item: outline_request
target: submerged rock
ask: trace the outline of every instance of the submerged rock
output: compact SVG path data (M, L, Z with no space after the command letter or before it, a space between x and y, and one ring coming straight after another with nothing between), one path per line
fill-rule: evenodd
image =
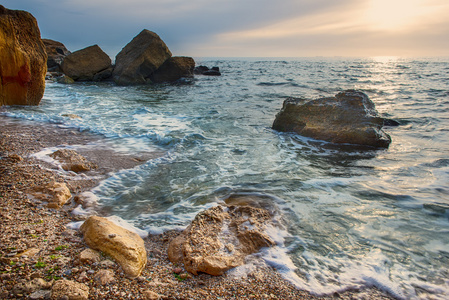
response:
M140 236L135 233L121 227L104 218L96 216L92 216L83 223L83 225L79 228L83 235L84 240L89 247L96 250L101 251L111 256L122 268L127 275L134 278L139 276L146 264L147 260L146 252L144 242Z
M172 56L171 52L161 38L155 33L148 30L144 29L116 55L116 65L112 75L115 82L120 85L128 85L145 84L151 82L150 77L164 62Z
M199 66L194 69L194 74L200 75L215 76L220 76L221 74L219 67L213 67L210 69L206 66Z
M202 272L212 275L222 275L225 271L243 264L246 256L256 252L263 247L273 246L275 243L264 231L272 217L268 210L246 206L216 206L198 214L186 230L171 242L169 246L168 253L169 259L174 263L183 263L186 270L196 275L200 272Z
M10 10L0 5L0 106L5 105L38 105L43 97L45 86L45 79L47 68L47 56L44 45L40 37L40 33L36 19L28 12L16 10Z
M312 100L297 98L287 98L284 102L283 107L277 115L272 127L276 130L287 132L294 132L304 136L310 137L335 143L345 143L387 148L391 142L390 136L383 131L384 119L380 117L373 102L362 91L348 90L338 94L334 97L323 98Z
M83 156L79 154L73 150L64 149L60 149L49 155L51 157L57 160L63 164L62 168L67 171L72 171L77 173L89 171L98 168L97 165L89 161Z
M111 60L107 54L97 45L94 45L89 47L76 51L65 57L63 61L61 66L63 73L71 78L76 81L89 81L93 80L95 75L111 67Z

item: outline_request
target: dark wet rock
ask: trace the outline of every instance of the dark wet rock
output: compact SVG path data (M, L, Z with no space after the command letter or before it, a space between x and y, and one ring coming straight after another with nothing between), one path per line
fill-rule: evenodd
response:
M36 19L28 12L16 10L10 10L0 5L0 106L5 105L38 105L43 96L45 88L45 78L47 70L47 56L44 45L41 39L40 32Z
M146 84L151 82L150 76L168 59L172 56L170 51L162 39L155 33L148 30L144 29L116 55L116 64L112 75L115 82L120 85L133 85Z
M45 46L47 54L47 71L50 72L61 72L61 65L65 57L71 53L65 46L63 43L49 39L42 39L43 42Z
M394 127L402 125L397 121L393 119L384 119L383 125L385 126L389 126Z
M383 148L387 148L391 142L390 136L383 131L384 119L380 117L373 102L362 91L348 90L338 94L334 97L321 98L313 100L298 98L287 98L284 102L283 107L277 115L273 125L273 129L285 132L294 132L304 136L310 137L335 143L343 143L363 145Z
M76 81L91 81L97 73L99 73L111 67L111 60L107 54L97 45L93 45L83 49L76 51L65 57L64 61L63 61L61 66L63 73L70 77Z
M193 58L189 57L171 57L164 62L164 64L159 67L150 77L151 81L157 83L168 82L172 82L177 80L183 77L193 77L193 71L195 66L195 62Z
M207 66L199 66L194 68L194 74L198 75L215 76L220 76L221 74L219 67L213 67L209 69Z

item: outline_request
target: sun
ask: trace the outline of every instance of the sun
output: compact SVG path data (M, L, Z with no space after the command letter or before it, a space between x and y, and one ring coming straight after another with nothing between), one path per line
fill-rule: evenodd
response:
M378 30L397 31L407 29L411 26L417 25L422 21L421 18L428 13L428 9L426 6L426 0L370 0L364 17L366 21L372 29Z

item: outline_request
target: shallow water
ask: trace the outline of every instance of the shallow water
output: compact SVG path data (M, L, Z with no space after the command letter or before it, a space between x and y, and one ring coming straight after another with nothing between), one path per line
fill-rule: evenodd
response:
M423 59L387 58L341 59L312 58L303 59L197 59L197 65L219 66L223 75L219 77L200 76L174 85L159 85L140 87L118 87L108 83L63 85L48 82L44 98L38 107L8 107L5 114L12 117L54 123L104 135L117 150L129 153L158 149L166 151L166 155L129 170L120 171L101 183L94 191L104 211L130 221L140 228L154 232L186 226L198 212L214 205L231 195L254 194L269 201L279 211L278 218L285 228L272 233L279 245L272 249L264 249L262 258L268 263L276 267L299 287L320 294L366 286L377 286L401 298L446 299L449 295L449 59ZM289 96L314 98L333 95L345 89L363 90L374 102L381 115L399 121L402 126L386 128L393 141L388 150L369 150L347 145L339 146L295 135L272 131L271 125L285 98ZM78 114L82 119L71 119L62 115Z

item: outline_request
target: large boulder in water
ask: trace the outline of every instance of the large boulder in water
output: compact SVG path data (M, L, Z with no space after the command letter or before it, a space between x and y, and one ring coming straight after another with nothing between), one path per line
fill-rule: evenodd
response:
M178 237L171 241L168 251L168 258L174 263L183 263L186 270L196 275L200 272L202 272L212 275L221 275L228 270L244 263L244 258L248 255L257 252L261 248L275 245L274 241L264 232L272 217L269 211L265 209L248 206L216 206L198 214L189 226Z
M101 251L111 256L122 268L125 273L130 277L134 278L140 275L147 262L146 250L142 238L137 234L119 226L104 218L96 216L90 216L83 224L80 228L80 230L83 235L84 240L89 247L96 250Z
M112 75L115 82L120 85L132 85L145 84L151 82L150 76L168 59L172 56L171 52L161 38L155 33L148 30L144 29L116 55L116 65Z
M71 53L65 46L65 45L60 42L49 39L42 39L43 42L46 48L47 56L47 68L48 72L61 72L61 65L65 57Z
M93 45L83 49L76 51L65 57L63 61L61 66L63 73L76 81L91 81L97 73L99 73L111 67L111 60L109 56L97 45Z
M172 82L177 80L183 77L193 77L193 71L195 67L195 62L193 58L189 57L171 57L164 62L150 77L151 81L156 83L167 82Z
M335 143L345 143L387 148L391 142L391 137L382 130L384 119L380 117L373 102L362 91L348 90L338 94L334 97L323 98L312 100L297 98L288 98L284 101L282 109L277 115L273 124L273 129L286 132L295 132L301 135Z
M40 33L36 19L29 12L14 10L10 10L0 5L0 105L38 105L43 96L45 88L45 77L47 69L47 56L44 45L41 39Z

